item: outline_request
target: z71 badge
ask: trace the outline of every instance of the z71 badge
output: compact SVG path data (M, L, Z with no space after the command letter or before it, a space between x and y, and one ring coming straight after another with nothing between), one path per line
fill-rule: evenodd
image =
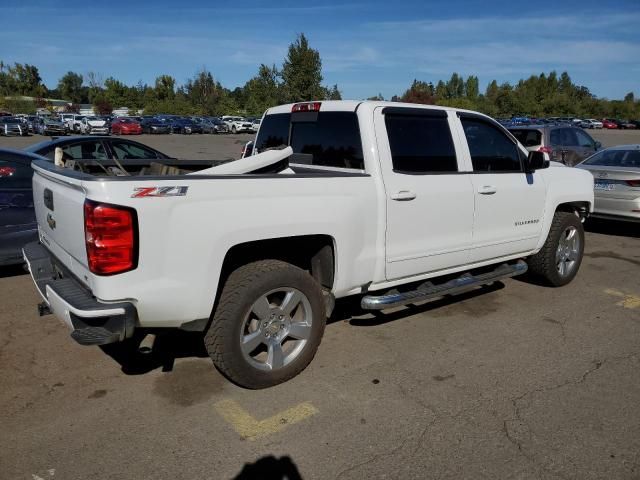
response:
M132 198L155 197L169 197L186 196L189 186L163 186L161 187L138 187L134 188L134 192L131 196Z

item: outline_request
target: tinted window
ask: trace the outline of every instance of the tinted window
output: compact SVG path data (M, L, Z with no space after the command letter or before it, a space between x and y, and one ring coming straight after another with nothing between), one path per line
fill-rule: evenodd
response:
M0 160L0 190L27 189L31 189L33 172L29 164L25 165L19 163Z
M468 118L461 118L462 123L469 148L474 171L479 172L517 172L521 171L521 162L518 147L506 134L493 125L485 121Z
M458 172L457 160L448 122L446 117L442 118L423 116L414 116L398 114L385 115L385 120L392 156L393 170L399 173Z
M294 153L306 154L311 156L310 164L314 165L356 169L364 169L364 163L358 122L356 114L352 112L319 112L316 121L308 122L293 122L291 130L291 143Z
M260 128L256 143L256 153L260 153L270 148L275 148L288 145L290 114L286 113L284 114L276 114L266 116Z
M530 147L537 146L542 144L542 132L536 129L509 129L510 133L523 145L526 147Z
M156 152L141 145L127 143L123 142L113 141L112 146L113 151L117 159L121 160L132 159L157 159L158 157Z
M552 145L556 145L573 146L577 144L573 129L567 128L560 128L551 130L550 135L550 141Z
M596 154L584 161L584 164L589 165L594 165L618 167L623 167L640 168L640 150L605 150Z
M592 138L587 134L584 132L580 130L576 130L575 133L577 140L578 145L582 147L586 147L593 148L594 146L594 142Z

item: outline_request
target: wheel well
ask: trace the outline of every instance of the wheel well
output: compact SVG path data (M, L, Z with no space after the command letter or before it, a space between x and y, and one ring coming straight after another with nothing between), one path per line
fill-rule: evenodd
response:
M565 212L574 213L583 219L587 217L590 211L590 206L589 202L583 201L577 201L573 202L570 202L559 204L555 210Z
M327 235L303 235L305 236L286 237L254 241L237 245L231 248L227 253L224 260L218 290L220 291L230 273L239 267L248 263L259 260L272 259L281 260L299 267L309 272L323 287L331 289L334 282L335 261L333 238Z

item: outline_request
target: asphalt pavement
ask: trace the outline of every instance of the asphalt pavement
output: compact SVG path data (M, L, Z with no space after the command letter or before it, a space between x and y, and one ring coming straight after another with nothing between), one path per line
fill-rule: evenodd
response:
M373 315L360 312L357 300L339 301L315 360L302 374L281 386L254 392L233 386L215 370L196 334L175 334L157 337L152 354L122 357L113 352L77 345L54 316L38 317L36 309L39 298L28 275L19 268L0 269L0 479L185 479L280 478L329 479L409 478L640 479L640 224L592 222L587 227L585 258L576 280L564 288L552 289L513 279L461 296ZM228 155L249 136L144 136L137 139L182 158ZM639 142L625 132L595 132L594 136L607 144ZM2 146L25 140L2 138Z

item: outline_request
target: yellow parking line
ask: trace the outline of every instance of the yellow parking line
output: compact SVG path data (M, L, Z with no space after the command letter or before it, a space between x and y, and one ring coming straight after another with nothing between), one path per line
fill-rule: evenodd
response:
M299 422L319 412L310 402L304 402L298 405L260 421L257 420L237 403L234 400L228 399L216 403L215 407L218 413L230 424L241 437L250 440L254 440L275 433L284 429L288 426Z
M613 289L605 289L604 292L610 295L621 298L621 300L615 304L624 308L633 309L640 307L640 296L630 294L626 294L617 290Z

